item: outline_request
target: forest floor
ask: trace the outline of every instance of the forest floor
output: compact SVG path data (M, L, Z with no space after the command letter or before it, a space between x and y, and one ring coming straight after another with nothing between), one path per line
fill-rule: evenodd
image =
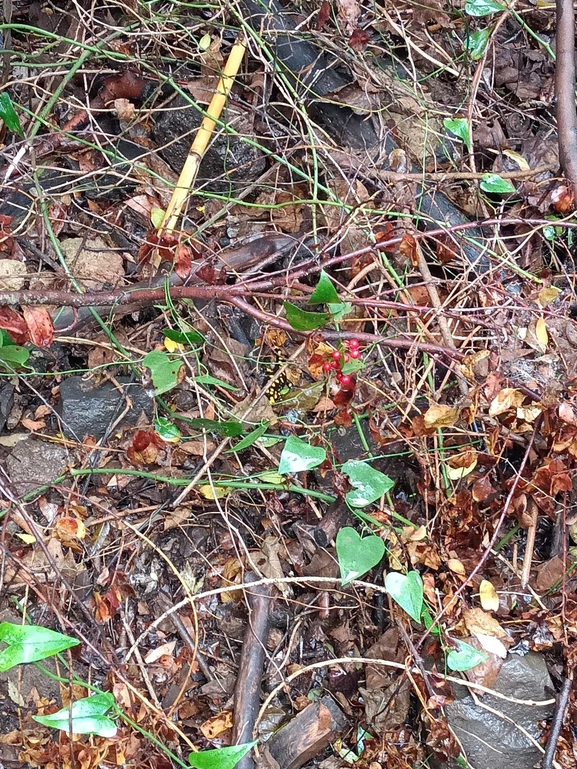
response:
M110 0L106 3L15 0L3 3L0 115L0 767L9 768L94 769L101 767L243 769L468 767L475 769L576 767L576 707L571 689L577 649L577 483L577 314L573 194L560 169L555 109L555 8L522 0L508 7L491 0L368 3L363 0L215 3ZM183 213L168 231L163 222L181 170L236 40L247 49Z

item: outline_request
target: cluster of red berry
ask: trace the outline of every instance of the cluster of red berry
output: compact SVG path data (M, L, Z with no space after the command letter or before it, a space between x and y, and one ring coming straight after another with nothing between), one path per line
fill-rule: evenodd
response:
M331 361L326 361L323 365L323 371L328 373L333 369L336 373L336 379L343 389L348 389L353 390L355 386L356 380L354 376L342 373L342 363L347 363L352 359L359 359L361 355L359 342L355 339L346 340L342 343L343 349L333 351Z

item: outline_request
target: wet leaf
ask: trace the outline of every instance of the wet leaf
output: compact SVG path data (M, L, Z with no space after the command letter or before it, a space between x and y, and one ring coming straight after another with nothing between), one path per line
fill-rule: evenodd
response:
M0 652L0 672L4 672L19 664L32 662L44 659L79 644L78 640L40 626L19 625L3 621L0 625L0 640L8 646Z
M252 445L265 433L270 423L266 421L248 434L231 449L230 449L225 453L239 452L244 450Z
M190 753L188 759L191 766L197 769L234 769L235 765L257 744L257 740L249 743L212 750L195 752Z
M28 360L30 356L30 352L27 349L17 345L12 345L8 346L0 347L0 367L4 362L7 368L11 368L24 365Z
M28 328L30 340L33 344L42 347L49 347L53 340L54 334L54 329L51 317L48 311L45 307L35 306L25 306L21 309Z
M191 329L187 331L180 331L173 329L164 329L163 333L165 337L179 344L183 345L187 344L191 346L202 344L205 342L204 336L199 332L194 329Z
M336 549L343 586L364 575L381 561L385 552L384 542L376 535L370 535L362 538L354 528L344 527L339 530L336 539Z
M515 409L521 406L524 400L525 396L520 390L513 388L503 388L495 397L492 401L489 408L489 416L494 417L506 412L510 409Z
M229 487L221 486L215 486L208 484L198 487L199 494L204 498L212 501L218 499L225 498L229 494L231 490Z
M50 715L44 716L33 716L34 720L46 726L68 732L72 721L72 733L77 734L91 734L110 738L116 736L117 730L116 723L105 715L115 704L115 698L111 692L97 694L77 701L70 706Z
M393 488L395 482L386 475L375 469L370 465L365 462L356 460L351 460L342 465L342 472L348 476L350 483L355 488L347 493L346 499L349 504L354 507L364 507L376 501Z
M290 436L287 440L281 454L278 470L279 474L296 473L309 470L323 463L326 458L326 452L324 448L320 447L314 447L295 436Z
M482 58L486 50L491 31L489 28L482 28L470 34L466 41L466 49L472 60L478 60Z
M349 375L354 374L363 369L364 365L362 360L353 358L347 362L342 365L341 370L342 375Z
M407 575L397 572L389 572L385 578L385 588L393 600L413 619L417 622L420 621L423 604L423 597L424 595L423 584L420 574L416 571L410 571Z
M327 304L332 303L340 303L339 297L335 287L331 280L325 271L322 270L317 284L307 303L310 304L316 304L323 303Z
M488 659L488 655L478 650L472 646L460 640L456 640L457 649L451 649L448 653L446 659L448 668L454 671L467 671L480 664Z
M332 315L325 313L306 312L290 302L283 302L287 320L293 329L300 331L310 331L322 327L332 319Z
M14 109L13 104L9 95L6 91L5 91L0 94L0 117L4 122L8 130L13 132L23 138L24 136L18 115Z
M469 124L466 118L446 118L443 122L445 128L463 141L468 151L472 151L469 129Z
M181 360L173 360L165 353L159 350L154 350L145 356L142 362L144 366L150 368L152 379L157 395L162 394L174 388L178 382L178 377L182 364Z
M222 435L229 437L235 437L243 433L243 427L241 423L233 420L225 421L218 421L205 418L186 419L188 425L195 429L203 429L209 432Z
M484 192L496 194L509 194L515 192L515 186L508 180L503 178L496 174L487 173L482 176L480 183L480 187Z
M507 9L505 6L492 0L468 0L465 4L465 13L474 17L482 17L490 15L494 13L499 13Z

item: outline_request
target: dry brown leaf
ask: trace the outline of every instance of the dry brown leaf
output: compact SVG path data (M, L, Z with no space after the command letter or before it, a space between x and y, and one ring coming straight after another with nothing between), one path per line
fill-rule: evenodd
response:
M445 405L432 404L424 414L424 423L426 428L429 429L449 427L453 426L457 422L460 413L459 409Z
M466 577L466 571L464 565L460 560L455 558L448 559L447 565L449 569L463 579Z
M233 712L229 710L220 713L210 718L200 726L200 730L207 739L212 740L214 739L224 732L232 727L233 723Z
M511 409L520 407L524 400L525 396L520 390L513 388L503 388L495 397L491 403L489 409L489 416L494 417L506 412Z
M561 292L560 289L552 286L541 289L538 298L538 302L540 306L544 308L550 304L555 301Z
M476 636L485 635L493 636L499 638L508 638L507 634L496 619L480 608L473 608L463 610L463 616L466 626L470 633Z

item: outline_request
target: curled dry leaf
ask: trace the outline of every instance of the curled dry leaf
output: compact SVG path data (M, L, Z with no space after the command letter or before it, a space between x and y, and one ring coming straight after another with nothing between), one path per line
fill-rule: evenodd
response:
M504 388L495 396L490 405L489 412L489 416L494 417L506 412L511 409L516 409L521 406L524 400L525 396L520 390L513 388Z
M424 415L424 424L427 429L450 427L456 423L459 417L459 409L445 405L433 404L429 408Z

